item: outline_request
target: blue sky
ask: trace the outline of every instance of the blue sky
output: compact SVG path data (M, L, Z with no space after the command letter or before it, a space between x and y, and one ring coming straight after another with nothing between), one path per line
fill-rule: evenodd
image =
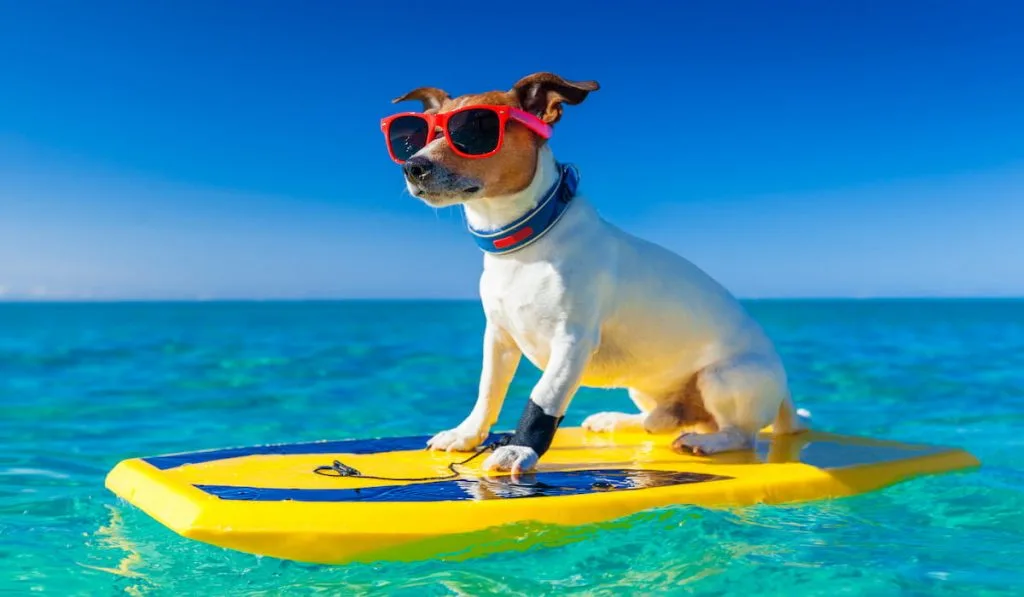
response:
M379 135L378 118L395 110L389 100L413 87L435 84L455 94L507 88L524 74L546 69L574 79L597 79L603 87L580 106L569 107L551 142L558 158L578 164L589 196L607 219L689 257L740 296L1024 296L1024 4L1017 2L630 2L628 10L585 3L522 6L507 3L179 2L0 2L0 254L0 298L232 298L475 297L480 259L457 210L434 211L409 197Z

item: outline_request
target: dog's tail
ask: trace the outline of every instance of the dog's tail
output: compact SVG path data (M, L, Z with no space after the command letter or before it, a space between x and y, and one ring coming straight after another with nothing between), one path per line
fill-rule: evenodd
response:
M787 395L780 406L779 411L772 427L774 434L794 434L809 430L811 414L807 409L800 408L796 408L791 397Z

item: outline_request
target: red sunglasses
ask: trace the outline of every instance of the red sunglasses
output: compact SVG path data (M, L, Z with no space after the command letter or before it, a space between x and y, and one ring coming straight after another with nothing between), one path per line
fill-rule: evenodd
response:
M427 113L409 112L392 115L381 120L381 127L384 134L391 159L402 164L436 137L436 129L440 127L449 145L456 155L466 158L485 158L495 155L501 148L507 123L510 118L522 124L539 136L549 139L553 128L538 117L511 106L495 105L471 105L443 113Z

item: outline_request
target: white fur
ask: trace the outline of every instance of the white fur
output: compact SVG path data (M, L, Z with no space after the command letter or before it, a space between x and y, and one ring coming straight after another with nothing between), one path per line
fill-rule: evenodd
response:
M510 471L515 475L533 469L538 461L538 455L532 448L524 446L513 446L503 446L498 449L485 460L482 468L486 471Z
M778 432L793 432L801 429L790 400L784 368L771 343L758 325L726 290L689 261L657 245L632 236L602 219L582 193L573 200L564 216L546 235L517 252L501 255L485 254L480 291L486 318L483 365L477 402L468 416L456 429L438 434L430 442L431 448L467 450L480 444L496 420L522 354L544 372L529 396L550 416L563 416L578 387L628 388L640 414L602 413L588 418L583 425L594 432L642 427L643 415L674 394L697 372L705 408L717 421L719 433L679 437L677 445L707 454L749 447L757 431L774 421ZM476 229L496 229L521 217L534 206L557 178L557 164L545 144L532 184L513 196L471 199L464 204L468 222ZM538 459L511 445L496 450L485 465L501 470L531 469Z
M722 452L747 449L753 446L753 435L735 427L728 427L712 433L686 433L680 436L674 443L674 447L681 450L689 450L698 455L714 454Z
M588 416L583 422L581 426L590 431L599 432L632 431L636 431L643 430L645 417L644 413L629 414L620 412L601 412Z

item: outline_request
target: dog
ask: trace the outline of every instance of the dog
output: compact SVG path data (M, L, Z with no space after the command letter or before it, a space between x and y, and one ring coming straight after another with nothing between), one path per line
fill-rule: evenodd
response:
M591 432L608 433L625 430L677 435L671 445L676 452L706 455L752 449L757 433L771 423L774 434L795 434L807 429L792 400L783 363L763 329L724 287L688 260L660 246L624 232L601 217L579 188L580 171L556 160L547 140L567 105L578 105L600 87L596 81L571 81L548 71L524 76L509 89L453 97L437 87L419 87L391 101L422 101L423 111L381 120L392 158L401 164L408 193L435 208L462 205L469 231L484 251L479 289L486 320L479 391L470 413L456 427L436 434L426 443L429 450L472 451L484 443L502 408L511 382L523 355L542 371L508 445L498 446L482 465L485 472L509 472L513 477L537 467L579 387L626 389L638 412L601 412L588 416L581 425Z

